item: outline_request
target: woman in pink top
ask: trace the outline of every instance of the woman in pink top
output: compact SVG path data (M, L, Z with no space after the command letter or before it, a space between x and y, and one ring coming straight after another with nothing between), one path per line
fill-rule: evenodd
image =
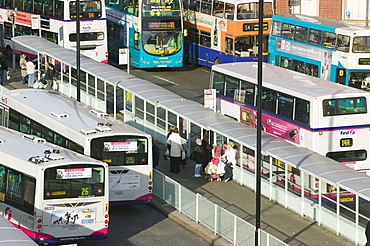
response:
M28 87L33 87L33 86L35 79L35 74L36 70L35 69L35 65L32 61L32 58L28 58L26 65L27 72L28 76Z

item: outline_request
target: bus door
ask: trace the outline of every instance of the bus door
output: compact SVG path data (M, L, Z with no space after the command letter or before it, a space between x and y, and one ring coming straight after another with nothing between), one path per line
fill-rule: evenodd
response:
M8 127L8 121L9 109L5 107L1 106L0 107L0 125L3 126Z
M346 85L346 70L341 68L337 68L336 73L336 83L343 84L341 85Z

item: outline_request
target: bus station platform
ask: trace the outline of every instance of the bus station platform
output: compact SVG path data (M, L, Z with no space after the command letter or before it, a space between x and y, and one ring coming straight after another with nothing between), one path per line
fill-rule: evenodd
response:
M188 159L186 166L180 166L181 174L170 173L170 161L163 158L166 147L165 143L156 142L160 149L160 161L157 170L165 174L193 192L198 193L209 200L224 208L255 226L256 202L256 195L254 191L233 181L226 182L220 181L209 181L203 176L199 178L194 178L195 161ZM338 246L345 245L355 245L353 242L342 236L338 235L333 231L322 226L318 226L317 222L297 214L272 201L270 201L265 197L261 197L261 229L290 245L334 245ZM187 229L201 238L210 245L233 245L225 239L213 233L209 228L197 223L185 215L180 213L174 208L155 196L154 196L152 206L183 226ZM19 68L11 73L11 77L9 81L5 81L3 86L10 90L25 88L30 88L21 84L21 78Z

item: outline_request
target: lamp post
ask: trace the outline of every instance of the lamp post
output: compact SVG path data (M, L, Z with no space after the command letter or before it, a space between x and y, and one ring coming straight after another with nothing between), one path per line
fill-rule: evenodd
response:
M76 0L76 67L77 73L76 77L77 81L77 101L79 102L81 101L80 96L80 86L81 88L80 79L80 0Z
M12 36L14 39L15 35L15 21L18 11L16 7L15 10L10 13L10 15L12 19ZM15 51L14 42L13 45L12 59L12 63L13 73L15 70L15 54L14 49Z
M257 109L257 145L256 152L257 150L256 157L257 155L256 162L256 167L255 171L256 175L256 217L255 242L255 246L259 246L259 237L261 206L261 141L262 119L262 104L261 106L262 100L262 96L263 92L262 85L262 56L263 52L262 48L263 46L262 41L263 43L263 18L264 10L263 6L264 2L263 0L259 0L259 16L258 39L258 70L257 74L258 86Z

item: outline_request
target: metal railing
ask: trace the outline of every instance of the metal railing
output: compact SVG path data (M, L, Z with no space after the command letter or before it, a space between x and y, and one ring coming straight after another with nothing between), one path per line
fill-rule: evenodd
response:
M153 194L172 206L196 222L201 224L212 230L215 234L221 236L235 245L246 246L255 245L255 226L242 219L216 204L203 197L203 196L186 188L179 183L167 176L157 170L154 170L154 182ZM259 241L261 246L278 246L288 245L270 234L260 229L259 232Z

